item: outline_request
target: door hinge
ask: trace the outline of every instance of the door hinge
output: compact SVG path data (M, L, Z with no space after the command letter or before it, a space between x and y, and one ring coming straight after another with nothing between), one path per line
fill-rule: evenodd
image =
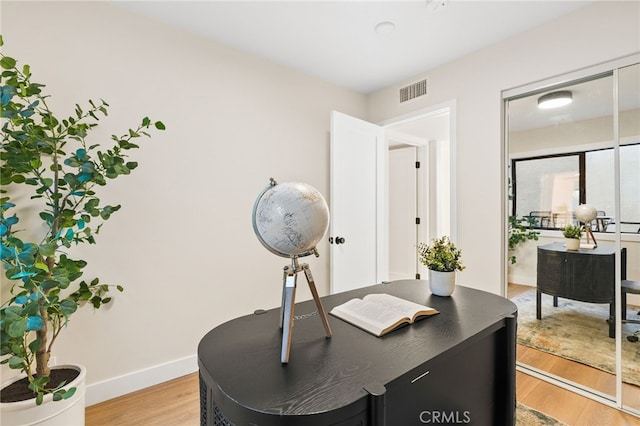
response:
M419 217L416 217L415 223L416 225L420 225L421 221Z
M420 161L416 161L415 166L416 169L420 168L421 164Z

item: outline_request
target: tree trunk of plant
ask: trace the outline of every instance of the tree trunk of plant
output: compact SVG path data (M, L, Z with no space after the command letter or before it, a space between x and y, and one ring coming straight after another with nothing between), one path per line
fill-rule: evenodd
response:
M50 369L48 363L49 363L50 353L47 349L48 315L45 307L41 307L40 314L42 317L44 325L42 329L36 331L37 338L40 339L40 346L36 353L36 373L38 377L50 376Z
M36 331L36 336L40 341L40 345L35 355L36 359L36 375L39 377L46 377L50 376L49 360L51 355L48 346L48 313L46 308L44 305L44 298L40 298L40 307L39 312L43 322L43 326L42 329ZM55 264L55 257L48 257L44 260L48 267L49 273L51 275Z

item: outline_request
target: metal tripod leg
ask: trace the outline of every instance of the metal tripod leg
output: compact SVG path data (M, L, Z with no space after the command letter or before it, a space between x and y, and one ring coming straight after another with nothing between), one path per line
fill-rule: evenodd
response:
M297 259L293 257L291 266L285 266L283 277L283 288L281 309L280 316L280 327L282 331L281 364L288 364L291 344L292 332L294 318L295 298L297 282L297 273L303 270L325 329L327 338L331 338L332 334L328 320L320 299L308 264L302 264L302 268L297 262Z
M285 364L288 363L291 341L291 336L293 325L294 316L295 298L297 271L288 266L284 268L283 291L281 313L282 343L281 352L281 363Z
M325 312L317 291L308 263L307 265L306 263L302 265L308 284L313 296L319 314L321 318L328 338L332 336L332 332Z

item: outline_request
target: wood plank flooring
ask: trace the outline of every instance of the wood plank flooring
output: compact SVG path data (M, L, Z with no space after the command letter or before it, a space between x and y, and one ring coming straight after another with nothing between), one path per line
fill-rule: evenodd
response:
M516 380L517 384L517 400L527 406L550 415L570 426L627 426L640 425L640 419L577 394L563 389L523 373L517 372Z
M198 374L194 373L189 375L163 383L126 395L88 407L85 412L85 426L196 426L200 424L199 385Z

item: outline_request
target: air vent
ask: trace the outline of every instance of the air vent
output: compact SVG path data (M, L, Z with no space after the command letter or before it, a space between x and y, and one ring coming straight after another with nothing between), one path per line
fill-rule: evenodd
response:
M427 94L427 78L420 81L404 87L400 88L399 92L400 98L400 103L402 103L410 100Z

